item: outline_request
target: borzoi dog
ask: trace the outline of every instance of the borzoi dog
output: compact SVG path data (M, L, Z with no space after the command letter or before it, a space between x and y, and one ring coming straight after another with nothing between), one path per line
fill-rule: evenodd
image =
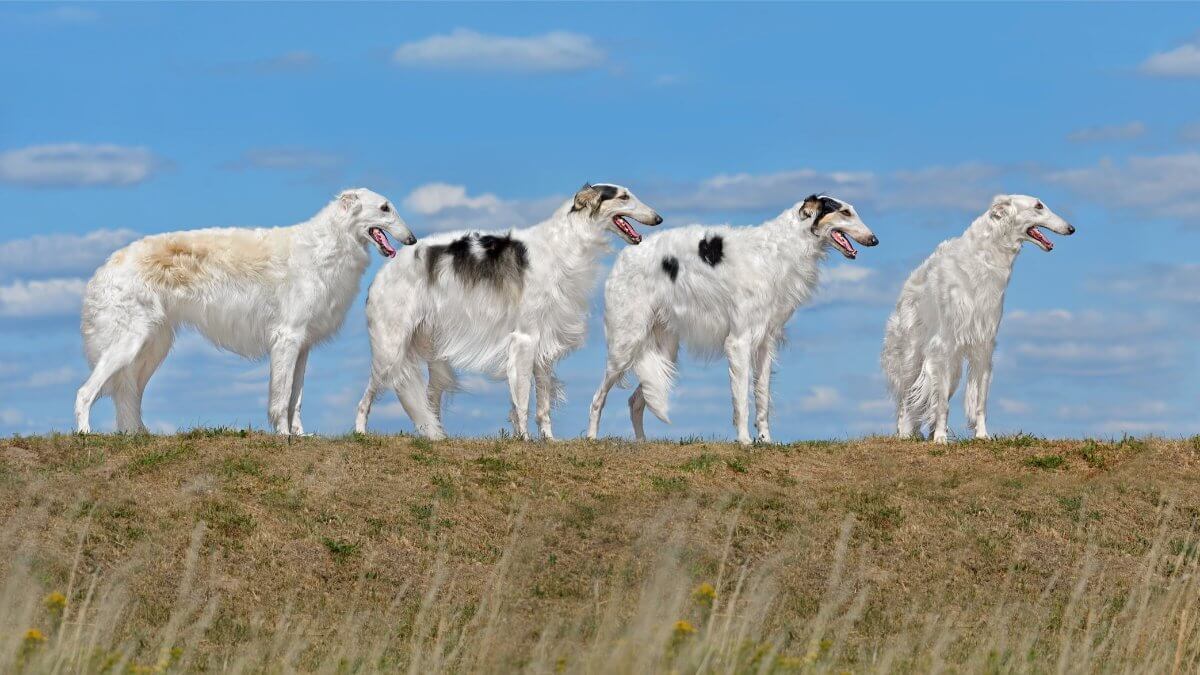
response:
M388 200L368 189L347 190L308 221L294 226L269 229L206 229L148 236L114 253L89 281L83 301L82 332L86 354L94 370L77 393L75 412L77 430L88 433L90 408L98 395L109 392L114 398L118 429L123 432L144 431L140 406L146 384L172 346L176 326L192 325L216 345L251 359L270 354L269 422L279 434L303 434L299 413L304 374L310 347L331 337L340 327L369 261L368 246L373 242L384 257L397 254L387 237L410 245L417 241Z
M588 437L595 439L608 391L632 367L640 383L628 401L636 438L644 441L643 414L647 406L660 419L668 423L668 397L680 340L704 356L723 349L728 359L733 402L733 422L739 443L748 443L748 380L753 374L758 440L769 441L770 371L785 325L796 309L810 297L818 282L818 267L830 247L852 260L858 254L850 239L871 247L879 241L848 203L831 197L814 195L760 226L746 228L689 226L651 237L640 247L621 252L605 285L605 323L608 350L607 371L592 401Z
M1054 248L1039 227L1067 236L1076 230L1034 197L1019 195L995 196L989 211L975 220L962 236L945 241L908 277L886 329L881 362L897 407L897 433L903 438L920 434L922 425L931 425L933 442L946 443L950 400L958 384L964 358L969 368L964 404L967 422L977 438L987 438L986 403L992 375L992 358L1006 290L1016 258L1024 242L1032 242L1046 252Z
M624 187L609 184L586 185L547 220L533 227L501 233L454 232L425 239L420 246L404 251L378 273L368 293L367 314L373 361L371 377L357 411L356 430L364 434L371 406L380 388L393 388L418 432L432 439L445 438L441 415L443 393L456 388L454 369L469 369L508 379L512 406L510 418L516 436L526 439L531 375L536 385L536 422L543 438L553 439L550 410L559 390L552 368L561 357L581 344L585 335L589 295L597 280L599 258L610 249L606 232L613 232L632 245L642 240L626 218L650 225L661 224L662 218ZM428 389L420 370L421 362L428 363Z

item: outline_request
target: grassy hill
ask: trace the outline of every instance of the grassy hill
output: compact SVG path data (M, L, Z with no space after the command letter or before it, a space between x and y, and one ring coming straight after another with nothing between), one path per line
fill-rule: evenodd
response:
M530 443L501 439L454 439L433 443L405 436L289 439L237 431L201 430L177 436L70 436L0 439L0 670L135 671L443 671L630 672L991 671L996 672L1195 671L1200 661L1196 526L1200 511L1200 441L1188 440L1048 441L1026 436L945 446L881 439L751 447L695 440L638 445L622 441Z

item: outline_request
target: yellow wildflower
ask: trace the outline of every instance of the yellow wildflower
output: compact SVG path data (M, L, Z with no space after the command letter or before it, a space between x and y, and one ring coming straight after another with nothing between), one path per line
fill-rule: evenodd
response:
M44 599L44 605L50 610L56 612L62 611L65 607L67 600L65 596L61 593L56 591L47 595Z
M39 630L35 628L31 628L25 632L24 637L25 644L32 644L41 643L46 641L46 636Z
M680 620L675 622L674 627L674 634L679 637L690 635L696 633L696 628L691 623L686 620Z
M715 599L716 591L712 584L703 581L693 592L692 597L698 603L709 607Z

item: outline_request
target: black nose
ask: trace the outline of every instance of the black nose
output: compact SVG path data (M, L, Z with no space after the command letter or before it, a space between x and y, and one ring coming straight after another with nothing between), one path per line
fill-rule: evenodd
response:
M660 225L663 221L663 219L661 215L656 214L654 220L653 225Z
M874 235L871 235L869 239L862 243L866 246L876 246L879 242L878 238Z
M1067 233L1068 235L1073 234L1076 230L1076 228L1072 225L1068 224L1067 229Z
M409 235L404 242L407 245L412 245L417 243L417 238L413 235Z

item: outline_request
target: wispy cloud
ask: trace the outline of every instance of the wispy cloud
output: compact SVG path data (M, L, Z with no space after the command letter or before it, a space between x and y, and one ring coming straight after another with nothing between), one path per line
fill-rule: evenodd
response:
M429 183L417 187L406 196L403 202L404 208L415 215L414 222L418 222L428 230L440 231L473 228L483 229L517 227L528 225L548 218L566 197L550 196L525 200L514 200L504 199L492 193L484 193L472 196L465 186L445 183Z
M1043 177L1048 181L1061 185L1108 208L1121 209L1135 209L1140 213L1189 220L1194 225L1200 225L1200 153L1183 153L1170 155L1132 157L1122 162L1105 159L1095 166L1049 172Z
M1082 128L1067 135L1068 140L1078 143L1084 143L1129 140L1140 137L1146 133L1146 126L1138 120L1123 124Z
M875 192L875 176L869 172L824 172L806 168L765 174L738 173L734 174L721 174L693 183L684 183L662 187L652 193L652 203L661 209L672 209L693 212L744 211L786 208L814 192L824 192L852 201L873 196Z
M539 35L524 37L490 35L459 27L448 34L434 36L400 45L393 53L392 60L397 65L407 67L425 67L466 70L525 72L566 72L598 67L606 60L606 54L589 36L563 31L555 31Z
M277 55L261 58L225 63L218 67L216 71L232 74L273 74L309 72L320 66L320 59L312 52L301 50L296 50Z
M76 314L80 310L82 294L86 286L86 280L77 278L27 281L16 281L8 285L0 286L0 318L10 318L27 319Z
M799 409L806 412L815 412L836 410L842 405L843 399L840 393L836 388L825 386L812 386L809 394L801 398L799 402Z
M1153 300L1187 304L1200 304L1200 264L1192 263L1168 264L1158 264L1108 270L1089 281L1089 288L1096 291L1132 296L1141 301Z
M89 274L101 264L111 252L138 238L138 233L125 229L100 229L81 235L64 233L36 235L0 243L0 279L10 276L19 276L24 278L84 275Z
M1139 70L1142 74L1153 77L1191 78L1200 77L1200 39L1195 39L1173 49L1153 54L1140 64Z
M32 187L97 187L130 186L142 183L166 165L146 147L131 147L109 144L64 143L59 144L31 146L0 152L0 182Z

